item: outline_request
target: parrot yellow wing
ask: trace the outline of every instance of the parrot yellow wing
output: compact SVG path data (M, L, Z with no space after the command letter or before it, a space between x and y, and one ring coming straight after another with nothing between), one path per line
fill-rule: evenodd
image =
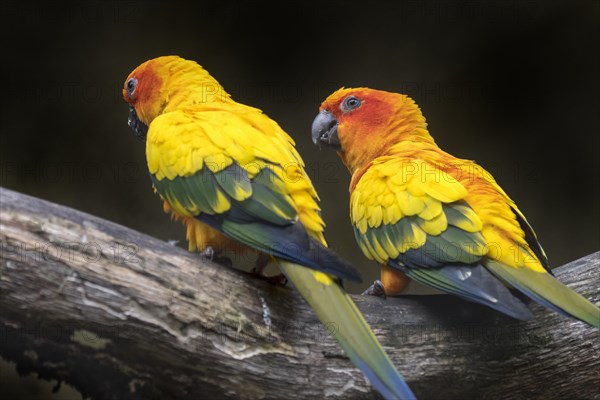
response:
M519 319L530 319L532 315L528 308L485 268L482 262L488 251L488 245L482 233L482 222L465 200L467 191L459 181L430 165L426 166L422 162L410 161L395 157L384 157L376 160L363 175L351 194L351 217L357 242L365 255L383 264L388 264L407 274L410 278L443 291L486 305ZM417 169L430 171L432 180L414 173L415 164Z

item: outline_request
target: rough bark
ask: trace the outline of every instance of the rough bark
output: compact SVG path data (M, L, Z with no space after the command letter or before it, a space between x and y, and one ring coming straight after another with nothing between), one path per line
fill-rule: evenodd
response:
M0 188L0 357L16 362L20 372L37 372L41 378L63 380L94 399L168 398L276 398L297 399L311 397L378 398L293 288L275 286L231 268L227 268L146 235L81 212ZM532 304L536 320L521 323L491 310L450 296L409 296L387 299L353 296L390 355L419 399L520 398L600 398L598 383L600 367L600 331ZM599 251L555 270L558 278L597 304L600 298Z

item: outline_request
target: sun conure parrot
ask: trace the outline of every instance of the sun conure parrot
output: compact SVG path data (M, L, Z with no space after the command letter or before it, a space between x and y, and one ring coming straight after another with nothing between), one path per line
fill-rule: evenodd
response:
M428 131L425 119L416 103L405 95L364 88L342 88L331 95L323 102L312 126L312 137L315 144L335 149L351 173L350 194L350 218L358 244L365 255L382 265L381 278L369 292L384 295L399 294L411 279L440 290L482 304L519 319L528 319L533 316L526 305L508 290L506 284L558 313L574 317L596 327L600 326L600 309L553 277L547 258L532 228L515 204L489 173L473 161L460 159L440 149Z
M240 251L239 243L272 257L314 310L320 321L337 326L334 335L346 353L380 393L387 398L411 399L415 397L382 348L357 308L340 284L340 278L360 282L360 274L353 266L328 249L324 236L324 223L319 213L318 198L292 140L279 125L257 109L235 102L213 77L197 63L173 55L150 60L137 67L126 79L123 90L124 99L130 104L129 125L137 136L145 138L147 163L153 186L173 213L186 224L191 249L202 249L208 245L217 251L234 246L233 251Z

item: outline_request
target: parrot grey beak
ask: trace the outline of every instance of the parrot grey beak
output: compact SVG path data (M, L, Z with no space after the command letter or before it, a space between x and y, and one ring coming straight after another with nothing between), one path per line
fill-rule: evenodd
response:
M144 123L142 123L138 117L134 107L130 103L129 108L128 125L132 130L134 135L140 140L145 141L146 139L148 128Z
M312 126L312 142L320 147L321 145L334 148L336 150L341 151L341 145L339 140L337 128L338 126L338 122L334 115L329 112L330 111L322 110L314 120Z

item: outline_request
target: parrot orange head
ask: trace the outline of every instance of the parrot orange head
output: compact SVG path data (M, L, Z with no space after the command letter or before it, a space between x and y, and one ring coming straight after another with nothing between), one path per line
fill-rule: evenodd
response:
M331 147L338 151L349 170L353 172L362 167L377 157L385 155L390 146L404 140L433 140L427 132L425 119L416 103L410 98L405 95L366 88L342 88L331 95L321 104L320 112L313 122L312 129L312 139L315 144Z
M215 101L229 101L230 97L219 84L207 71L194 61L190 61L177 56L162 56L144 62L131 72L125 82L122 92L124 100L129 103L130 109L128 123L136 136L144 140L149 124L158 116L173 109L189 106L199 103Z

